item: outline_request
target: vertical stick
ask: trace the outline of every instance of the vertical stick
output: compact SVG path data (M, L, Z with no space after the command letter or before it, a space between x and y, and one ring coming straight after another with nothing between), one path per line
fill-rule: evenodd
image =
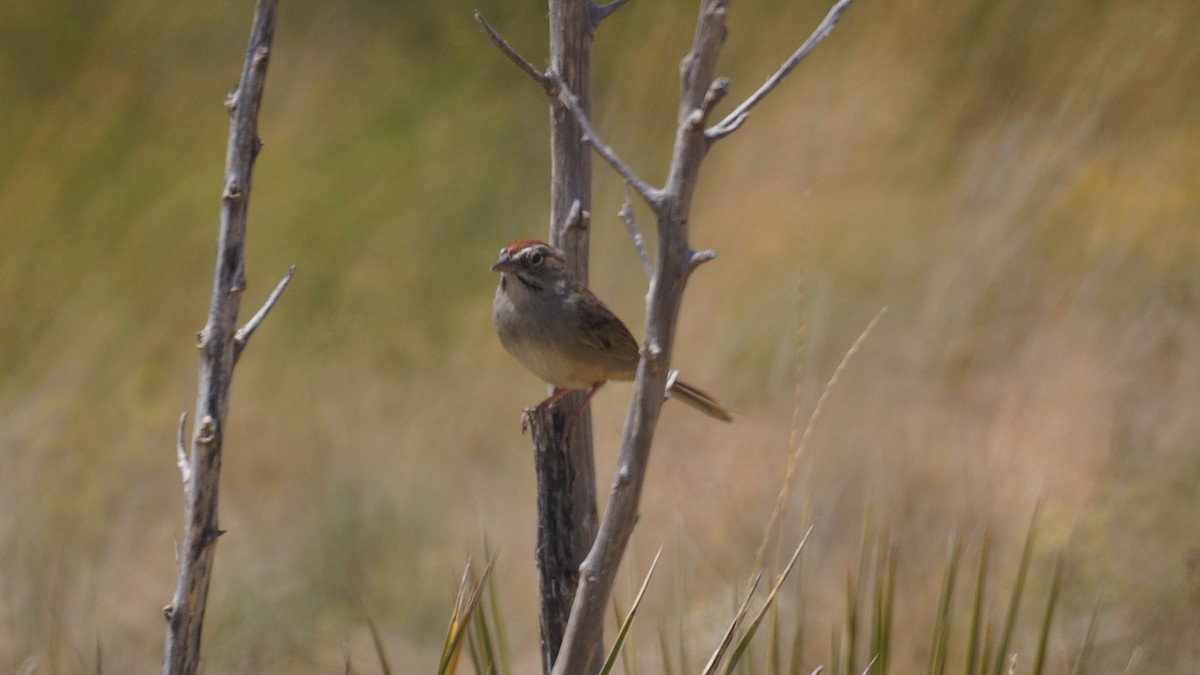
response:
M540 613L543 671L549 673L557 656L578 582L579 568L596 535L597 515L591 417L589 409L575 421L569 439L563 440L562 414L549 411L533 418L534 457L538 486L538 540L536 552L540 581ZM589 217L591 206L591 156L576 118L554 99L550 101L551 131L551 188L550 243L565 252L569 270L575 279L588 283ZM591 0L549 0L550 69L579 93L580 105L590 111L591 57L594 25ZM583 401L583 392L569 394L556 409L576 411ZM597 668L602 660L595 658Z
M229 390L233 367L253 328L248 329L239 340L236 323L241 294L245 290L244 243L252 167L261 145L257 132L257 122L275 24L277 0L258 0L245 61L238 86L227 102L231 118L221 205L215 277L207 323L197 337L201 363L190 457L179 456L186 495L186 533L179 551L177 584L171 604L164 608L168 626L163 665L163 675L191 675L198 672L201 636L217 538L222 534L217 521L218 485ZM277 292L259 314L263 316L278 297ZM261 316L252 321L255 327Z

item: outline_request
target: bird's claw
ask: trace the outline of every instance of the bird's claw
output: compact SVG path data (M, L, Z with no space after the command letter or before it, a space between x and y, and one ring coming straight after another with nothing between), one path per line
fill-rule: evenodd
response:
M539 410L536 408L523 408L520 418L521 428L522 434L526 433L529 429L532 421L533 415Z

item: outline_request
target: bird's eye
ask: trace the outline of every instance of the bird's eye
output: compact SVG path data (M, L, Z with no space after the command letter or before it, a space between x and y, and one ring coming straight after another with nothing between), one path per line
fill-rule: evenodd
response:
M530 267L535 268L540 267L544 261L544 254L539 250L534 250L529 253L527 257Z

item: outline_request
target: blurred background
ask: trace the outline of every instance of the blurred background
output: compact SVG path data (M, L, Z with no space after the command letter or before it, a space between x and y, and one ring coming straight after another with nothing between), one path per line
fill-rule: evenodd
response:
M625 606L654 552L665 543L663 570L643 608L641 655L652 665L659 626L683 638L694 671L715 644L753 561L797 435L842 356L881 306L890 308L834 388L795 477L779 544L789 550L812 521L817 524L795 593L815 634L805 672L829 660L827 635L842 620L844 587L865 533L887 527L898 550L902 673L926 651L948 540L960 531L970 560L986 527L994 533L996 591L987 611L1000 614L1034 504L1045 499L1027 610L1036 616L1055 555L1064 554L1066 576L1049 662L1076 651L1094 606L1103 605L1094 665L1118 673L1138 650L1142 672L1197 672L1200 626L1200 168L1200 7L1192 0L859 0L823 45L705 162L692 221L692 244L721 251L688 284L675 363L742 416L728 427L666 405L638 525L616 594ZM264 102L249 224L245 318L294 262L298 275L242 359L234 380L221 492L221 538L203 638L207 673L342 672L347 653L357 672L377 672L363 607L377 620L390 656L407 673L433 670L463 563L487 546L500 552L495 577L516 673L537 671L532 465L517 410L544 397L544 386L502 351L490 324L494 253L510 238L544 236L548 209L548 115L543 93L500 56L471 20L476 7L537 65L546 62L544 2L283 2ZM194 409L197 362L194 341L209 302L227 124L223 101L241 71L252 2L7 2L0 11L0 671L91 672L101 651L106 672L147 672L158 668L184 507L173 445L179 412ZM602 25L596 42L595 125L648 181L662 181L675 118L678 64L692 37L695 2L636 0ZM829 6L813 0L749 0L733 3L720 71L734 82L726 110L754 89L809 33ZM621 184L597 161L591 286L640 334L646 280L620 220ZM606 492L630 386L610 385L594 401L601 493Z

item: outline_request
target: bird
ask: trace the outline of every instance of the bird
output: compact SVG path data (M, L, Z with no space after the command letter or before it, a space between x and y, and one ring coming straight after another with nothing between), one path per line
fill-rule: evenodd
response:
M527 427L531 413L545 409L573 390L589 390L575 414L580 414L601 386L610 380L623 381L634 380L640 359L639 345L627 326L585 286L570 275L563 252L544 242L533 239L520 239L503 246L490 270L501 275L493 300L492 319L499 338L507 351L527 369L553 387L553 392L533 409L526 409L522 416L522 429ZM676 370L669 375L665 397L674 398L718 420L731 422L733 415L709 394L680 380Z

